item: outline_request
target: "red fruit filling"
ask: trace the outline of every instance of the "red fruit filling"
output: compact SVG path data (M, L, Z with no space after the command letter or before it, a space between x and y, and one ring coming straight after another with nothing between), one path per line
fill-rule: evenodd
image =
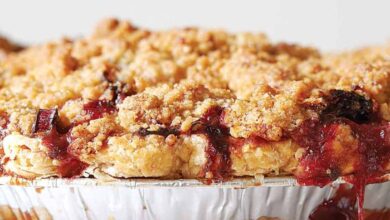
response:
M309 220L357 220L356 199L356 193L355 188L348 189L346 185L340 185L334 197L330 199L325 201L316 208L309 216Z
M293 140L306 150L305 155L301 158L299 166L305 172L299 172L297 175L298 182L303 185L312 185L323 186L343 175L339 170L339 166L344 158L336 158L334 152L335 146L333 146L337 137L339 128L343 125L349 126L355 139L358 143L356 149L351 149L345 157L345 160L354 159L352 177L348 180L355 185L359 207L359 219L363 218L364 189L366 184L380 181L380 179L386 172L386 166L389 162L390 158L390 123L379 121L377 115L374 111L372 102L366 99L362 96L352 92L334 90L330 92L330 96L326 98L327 102L327 106L321 113L319 120L315 119L306 121L297 129L291 135Z
M84 122L101 118L106 114L111 114L117 111L116 105L122 103L125 98L134 94L135 93L124 88L124 86L120 84L116 85L110 85L110 87L109 87L112 92L112 96L111 100L97 100L91 101L85 104L84 103L83 109L89 117L89 119L85 121L82 122Z
M299 173L297 177L300 184L307 185L312 185L323 186L338 178L340 174L337 161L334 161L332 149L333 151L332 143L336 136L336 132L339 125L337 124L323 124L319 121L315 120L307 120L292 134L292 139L301 146L305 148L305 154L300 161L300 166L303 167L304 173Z
M300 166L304 167L302 176L296 176L302 185L318 185L323 186L338 178L341 174L338 168L340 163L339 158L334 158L334 141L338 134L338 128L343 125L348 125L352 131L354 136L358 142L357 149L351 150L344 160L348 160L349 158L356 159L354 166L355 173L353 173L355 177L361 177L370 182L376 182L378 178L387 172L385 166L389 163L390 155L390 123L385 122L381 123L359 124L347 119L339 119L332 122L323 122L316 120L305 121L292 135L292 139L302 147L306 148L306 152L300 161Z
M61 177L68 178L79 176L82 172L88 165L80 161L73 155L68 152L68 147L70 142L68 137L69 129L62 126L61 125L58 117L58 113L57 109L40 109L37 115L36 122L33 129L34 135L42 139L42 144L48 148L48 155L51 159L55 159L60 161L60 165L58 167L58 172Z
M197 121L192 125L191 132L193 134L203 134L207 137L208 141L208 145L205 150L206 154L207 161L200 175L202 178L206 177L209 181L220 182L227 179L231 177L231 165L232 163L230 158L229 139L230 135L229 132L229 128L222 124L223 118L223 107L216 106L211 108ZM212 174L211 179L208 175Z
M115 103L111 101L103 100L97 100L89 102L85 104L84 103L83 109L89 117L89 120L93 120L101 118L107 113L108 114L110 114L116 111Z

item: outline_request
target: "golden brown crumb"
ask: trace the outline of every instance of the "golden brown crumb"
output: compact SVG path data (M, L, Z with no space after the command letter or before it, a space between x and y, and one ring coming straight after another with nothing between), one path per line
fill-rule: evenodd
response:
M1 36L0 37L0 59L2 59L6 57L9 53L16 52L21 50L24 48L20 45L18 45Z

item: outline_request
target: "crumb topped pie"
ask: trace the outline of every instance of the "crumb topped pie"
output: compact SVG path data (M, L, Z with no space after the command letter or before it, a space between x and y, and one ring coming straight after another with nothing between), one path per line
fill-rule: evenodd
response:
M0 61L0 140L1 174L30 179L52 177L67 178L83 176L98 178L109 176L116 178L150 177L157 178L194 178L209 182L218 182L241 176L272 175L294 175L301 184L322 186L342 176L352 175L357 182L375 182L390 169L390 46L374 47L336 54L322 54L315 49L286 43L271 43L264 34L241 33L233 34L222 31L191 28L162 31L151 31L135 27L127 22L110 19L102 22L91 36L79 39L65 39L16 51L7 49Z

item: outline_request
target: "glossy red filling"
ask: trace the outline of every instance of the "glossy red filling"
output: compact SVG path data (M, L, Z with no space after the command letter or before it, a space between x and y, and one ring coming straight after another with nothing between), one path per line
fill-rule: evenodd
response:
M291 133L291 138L302 147L305 148L305 153L300 160L299 166L303 172L298 172L296 176L299 183L303 185L312 185L323 186L343 175L352 174L348 180L356 186L356 195L359 206L359 219L363 218L364 189L367 184L380 181L380 179L386 172L386 166L388 165L390 157L390 123L380 121L374 111L372 102L359 95L352 92L338 91L330 92L331 97L327 97L328 104L324 111L320 114L320 119L307 120L297 129ZM338 137L341 126L348 126L351 130L354 138L357 142L357 146L345 152L345 157L339 158L335 156L335 141ZM353 169L353 173L341 173L340 165L345 162L352 162ZM341 146L346 149L348 146Z
M308 220L357 220L358 214L357 216L356 203L356 192L354 188L348 189L346 185L341 185L338 189L334 197L330 199L325 201L316 208L310 215Z
M59 175L62 177L72 177L80 175L82 172L88 165L82 162L75 156L68 152L68 148L71 142L70 131L73 126L81 123L74 124L70 127L63 127L59 121L57 109L40 109L37 115L36 121L33 130L34 134L42 139L42 143L49 149L48 156L52 159L56 159L60 161L60 164L58 168ZM111 114L117 110L114 102L105 100L96 100L86 103L83 107L83 109L89 117L87 120L81 122L82 123L101 118L106 114Z
M89 102L85 104L84 103L83 109L89 117L89 120L93 120L101 118L105 115L103 114L110 114L116 111L115 103L111 101L105 100L97 100Z
M106 114L111 114L117 111L116 105L122 103L125 98L134 94L134 92L133 91L129 91L123 88L124 86L118 83L116 84L118 85L110 85L109 89L111 90L112 94L111 100L97 100L91 101L85 104L84 103L83 109L89 117L88 121L97 119L101 118Z
M292 135L292 139L302 147L306 149L305 154L300 161L300 166L303 167L304 172L297 175L297 177L300 184L307 185L312 185L323 186L336 179L340 176L340 172L338 169L338 164L333 160L332 143L336 135L338 124L323 124L316 120L307 120Z
M208 141L208 145L205 150L207 161L203 168L202 172L199 174L203 178L207 177L206 183L210 183L210 181L216 182L220 182L229 178L231 178L231 165L232 163L230 158L229 139L230 135L229 128L222 123L223 119L223 107L216 106L211 108L196 122L192 125L191 133L196 134L203 134L207 137Z
M348 125L352 131L354 136L358 142L357 148L348 152L349 154L345 156L345 160L355 159L354 168L354 173L355 177L361 177L368 183L377 181L378 177L386 173L385 166L389 163L390 155L390 124L386 122L381 123L359 124L347 119L341 119L331 122L323 122L316 120L310 120L303 123L300 128L295 131L292 135L293 140L307 151L300 161L300 166L304 167L305 172L297 177L300 183L304 185L316 185L323 186L336 179L341 175L339 168L340 163L339 158L334 158L334 141L338 134L339 127L343 125Z
M32 129L33 133L42 132L50 130L57 124L55 120L59 119L58 118L58 112L55 110L46 110L40 109L38 112L35 122L35 123Z
M355 187L350 188L346 185L340 185L335 194L331 199L325 201L313 210L309 217L309 220L359 220L357 219L363 220L363 215L365 220L390 220L390 210L366 210L364 214L359 215L356 206L357 199L356 196L357 192Z
M51 159L55 159L60 161L60 165L58 167L58 172L61 177L68 178L81 175L82 172L88 165L80 161L74 156L68 152L68 148L70 141L68 135L70 129L63 127L59 121L57 109L42 109L38 112L35 125L33 130L35 135L42 139L42 144L48 148L48 155Z

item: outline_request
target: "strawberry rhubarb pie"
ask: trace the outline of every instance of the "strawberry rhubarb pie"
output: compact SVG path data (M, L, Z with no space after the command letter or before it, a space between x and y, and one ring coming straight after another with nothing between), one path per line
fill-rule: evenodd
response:
M91 178L158 178L169 179L194 178L209 183L223 181L242 176L295 176L301 185L325 185L340 177L347 177L355 184L363 186L368 183L380 181L390 168L390 46L373 47L341 53L322 54L315 49L286 43L271 43L264 34L240 33L233 34L222 31L191 28L162 31L151 31L135 27L128 22L111 19L103 21L91 36L78 39L65 39L41 45L21 48L3 40L0 64L0 175L29 179L86 177Z

